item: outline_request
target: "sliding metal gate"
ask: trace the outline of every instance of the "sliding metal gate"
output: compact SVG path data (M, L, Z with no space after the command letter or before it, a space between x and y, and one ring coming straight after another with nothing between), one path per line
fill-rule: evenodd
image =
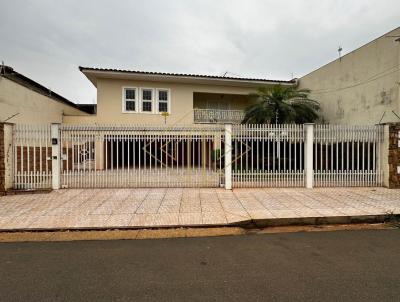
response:
M232 165L233 187L304 187L304 132L303 125L296 125L234 125L232 128Z
M224 174L223 164L224 133L222 127L175 127L123 126L78 126L62 125L60 138L62 155L61 174L61 186L70 188L93 187L217 187L223 186Z

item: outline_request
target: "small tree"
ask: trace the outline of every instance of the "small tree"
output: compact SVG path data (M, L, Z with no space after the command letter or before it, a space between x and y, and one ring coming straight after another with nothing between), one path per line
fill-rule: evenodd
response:
M279 124L288 123L304 123L316 121L319 117L320 106L318 102L308 98L310 91L309 89L301 89L297 90L291 87L284 87L280 85L269 87L262 87L258 88L256 93L250 94L250 98L254 99L255 103L246 108L243 123L252 124L256 124L275 123Z

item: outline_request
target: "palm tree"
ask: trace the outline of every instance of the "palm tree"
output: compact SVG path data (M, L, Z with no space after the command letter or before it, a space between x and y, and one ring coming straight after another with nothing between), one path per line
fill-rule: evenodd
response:
M242 123L253 124L257 124L274 123L278 124L289 123L302 123L313 122L319 118L320 104L316 101L308 98L310 91L309 89L301 89L297 90L291 87L283 87L280 85L269 87L262 87L258 88L256 93L248 95L257 102L245 109L245 116Z

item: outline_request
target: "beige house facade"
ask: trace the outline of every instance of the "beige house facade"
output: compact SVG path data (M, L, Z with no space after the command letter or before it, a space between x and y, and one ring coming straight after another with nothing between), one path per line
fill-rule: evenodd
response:
M81 107L27 77L19 73L9 66L0 66L0 122L7 122L19 124L37 124L60 123L64 122L65 116L75 116L80 117L89 115L90 111L86 107Z
M320 102L322 109L322 114L325 122L336 124L373 124L393 122L400 122L400 27L393 30L338 59L323 66L299 79L299 88L307 88L312 90L311 97Z
M237 78L164 73L153 73L147 72L103 69L80 67L82 71L97 89L97 114L86 116L65 116L64 123L103 124L112 124L171 125L190 125L206 123L240 123L244 110L251 102L248 95L256 90L258 86L275 85L295 86L297 81L281 81L261 79Z

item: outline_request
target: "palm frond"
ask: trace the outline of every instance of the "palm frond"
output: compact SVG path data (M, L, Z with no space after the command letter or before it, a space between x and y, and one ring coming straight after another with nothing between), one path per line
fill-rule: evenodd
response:
M296 123L313 122L319 118L320 106L318 102L309 98L310 89L296 89L292 87L284 87L280 85L276 85L271 87L259 87L256 92L249 95L250 98L254 100L254 104L248 107L245 111L245 116L243 123L282 123Z

